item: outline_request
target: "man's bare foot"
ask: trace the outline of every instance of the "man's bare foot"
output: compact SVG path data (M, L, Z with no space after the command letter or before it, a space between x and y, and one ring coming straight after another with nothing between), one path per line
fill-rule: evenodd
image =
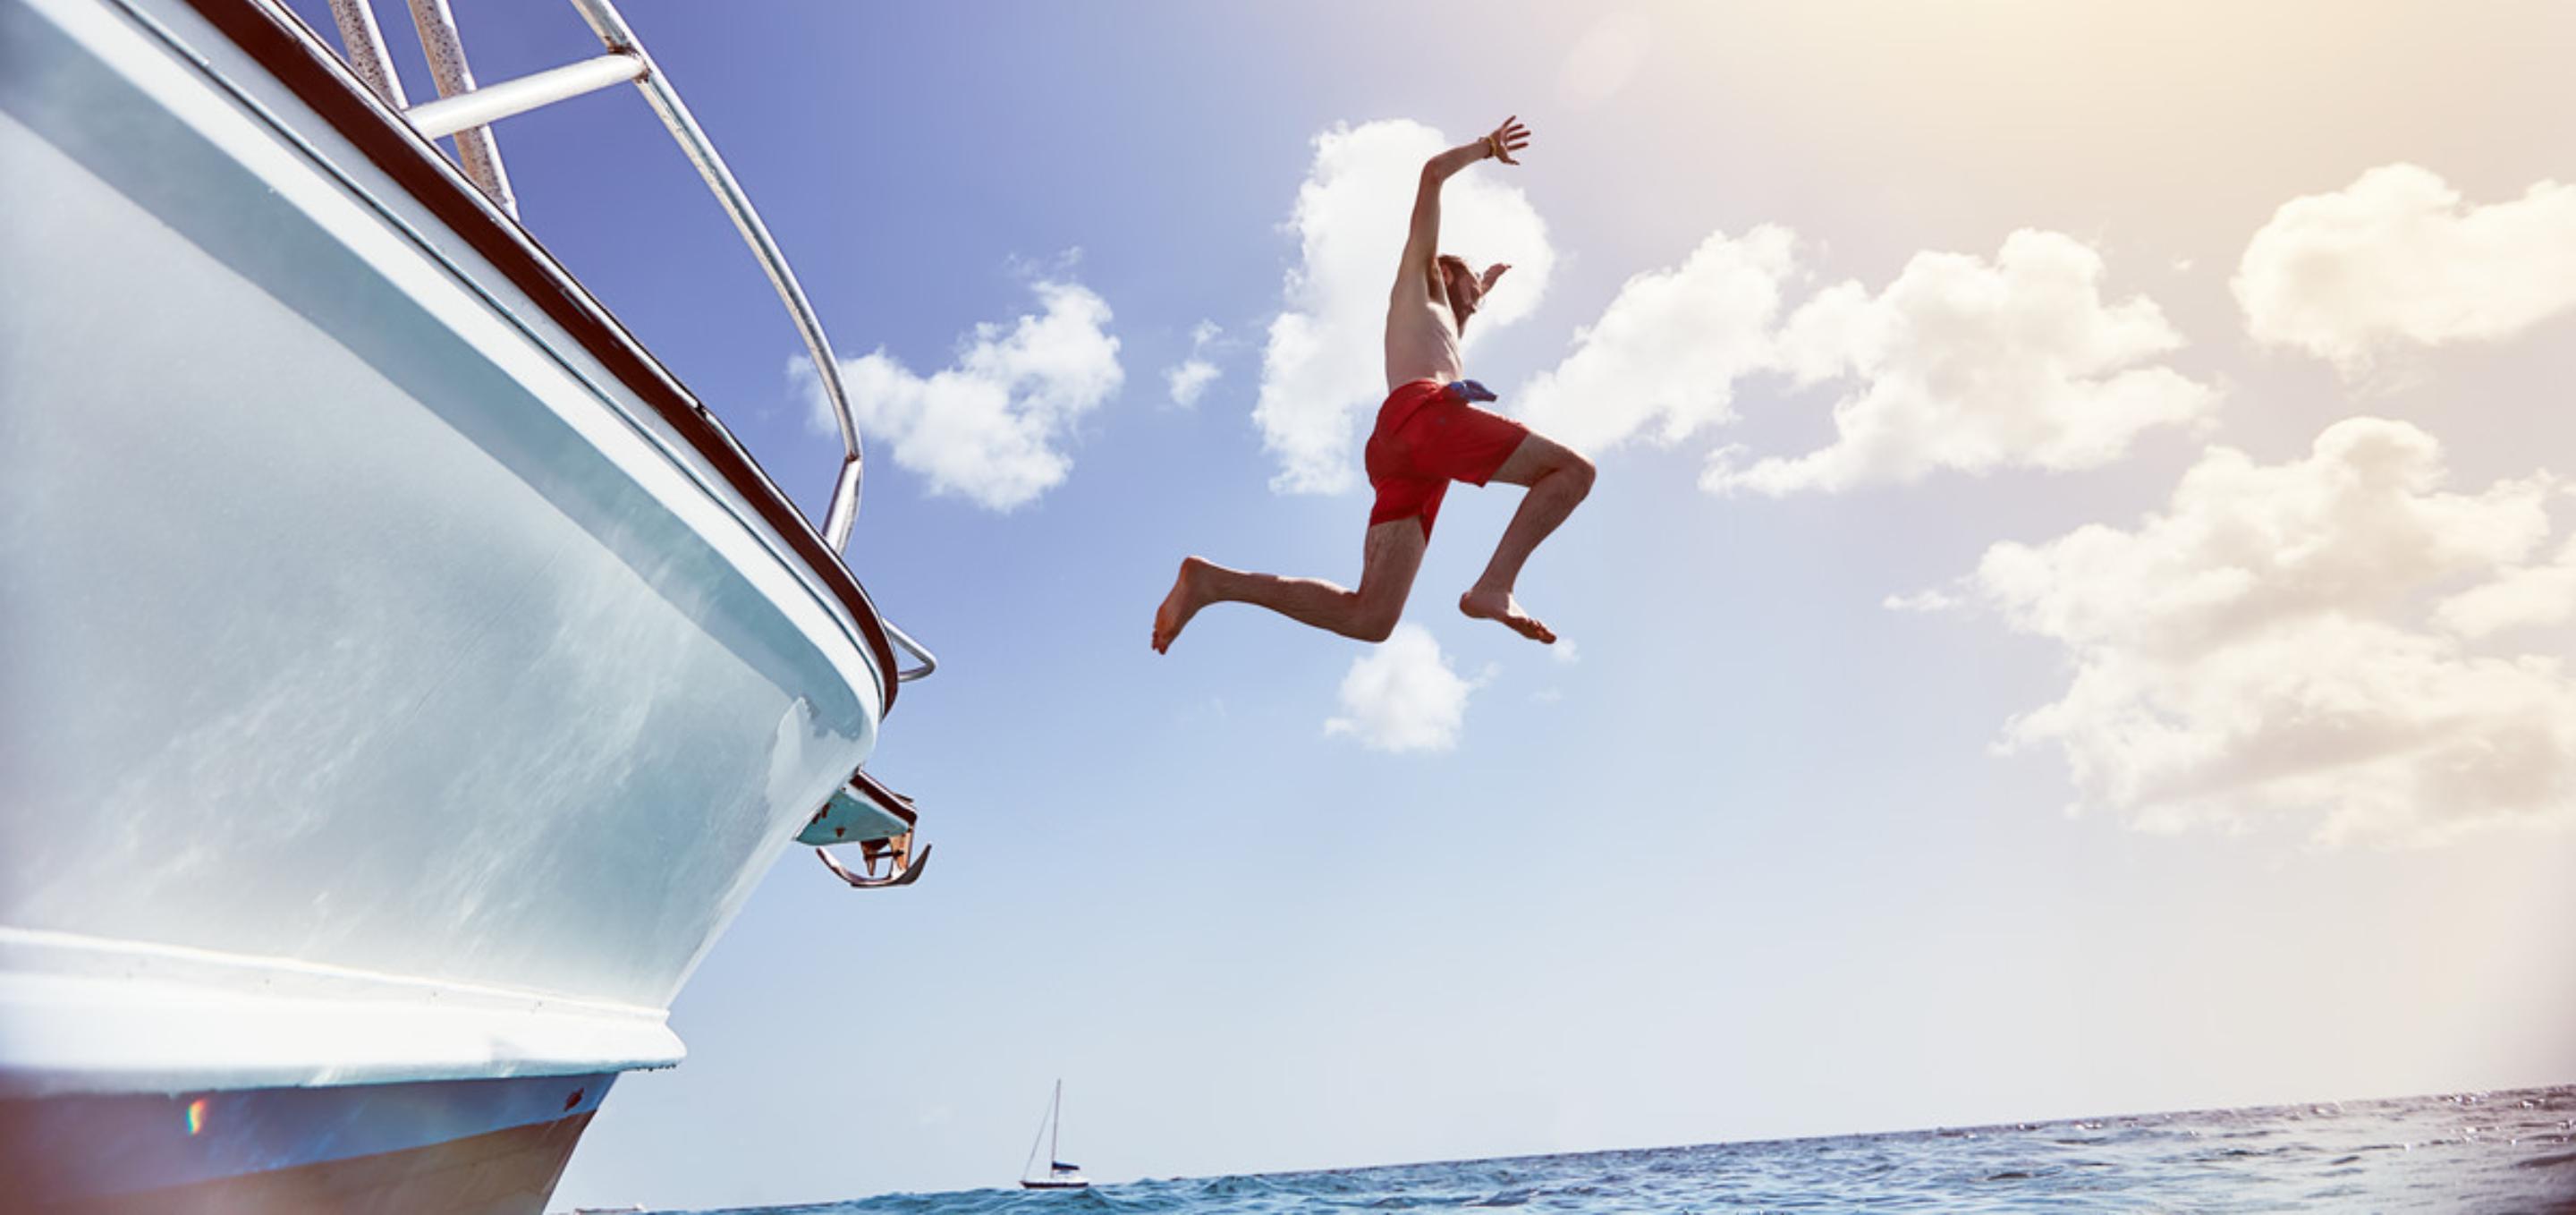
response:
M1208 562L1193 556L1184 558L1171 590L1157 609L1151 645L1157 653L1164 653L1198 609L1204 606L1203 572L1210 567Z
M1523 611L1509 592L1473 589L1460 596L1459 608L1466 616L1494 620L1529 638L1545 644L1553 644L1557 636L1543 624Z

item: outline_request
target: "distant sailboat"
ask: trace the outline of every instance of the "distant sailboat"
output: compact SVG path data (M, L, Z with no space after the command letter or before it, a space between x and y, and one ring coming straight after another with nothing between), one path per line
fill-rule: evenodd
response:
M1091 1184L1076 1165L1058 1159L1057 1139L1060 1128L1062 1084L1060 1078L1056 1083L1053 1101L1049 1112L1039 1129L1039 1136L1024 1167L1020 1185L1030 1189L1085 1189ZM1040 1144L1046 1147L1050 1167L1044 1177L1031 1177Z

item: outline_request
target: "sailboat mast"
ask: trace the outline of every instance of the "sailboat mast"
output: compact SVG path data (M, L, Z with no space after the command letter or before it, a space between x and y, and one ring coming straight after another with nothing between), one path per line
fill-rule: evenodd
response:
M1049 1156L1051 1173L1055 1163L1060 1157L1057 1146L1057 1138L1060 1134L1061 1092L1062 1084L1060 1077L1055 1086L1054 1106L1050 1121Z

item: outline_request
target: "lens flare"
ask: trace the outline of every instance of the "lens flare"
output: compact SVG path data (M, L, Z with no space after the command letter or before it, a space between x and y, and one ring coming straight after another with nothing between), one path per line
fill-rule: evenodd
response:
M188 1132L191 1136L198 1134L204 1127L208 1105L208 1098L199 1098L189 1103L186 1109L186 1121Z

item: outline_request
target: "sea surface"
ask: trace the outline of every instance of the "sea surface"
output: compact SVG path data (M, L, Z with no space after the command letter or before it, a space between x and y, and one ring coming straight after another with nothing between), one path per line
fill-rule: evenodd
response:
M1139 1181L1064 1193L997 1189L935 1194L893 1194L840 1203L756 1209L771 1215L1106 1215L1110 1213L1206 1215L1468 1210L1694 1213L1792 1211L2044 1212L2381 1212L2576 1213L2576 1085L2551 1088L2328 1104L2103 1118L1895 1133L1290 1173Z

